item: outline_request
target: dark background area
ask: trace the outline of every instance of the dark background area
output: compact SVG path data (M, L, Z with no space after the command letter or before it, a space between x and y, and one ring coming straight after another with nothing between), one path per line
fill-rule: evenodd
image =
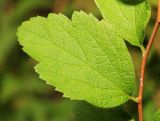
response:
M42 16L47 16L50 12L58 13L62 13L70 18L74 10L82 10L88 13L91 13L100 19L102 18L93 0L0 0L0 121L74 121L84 121L75 118L86 113L86 109L82 106L78 106L76 101L70 101L69 99L63 98L61 93L54 91L54 87L47 85L46 82L38 78L38 74L34 70L33 66L37 63L23 52L21 48L22 48L18 43L16 35L17 27L20 26L23 21L27 20L31 17L39 15ZM151 121L154 113L156 109L160 107L160 31L159 31L150 54L147 64L145 82L144 89L145 87L144 96L144 115L145 121ZM141 52L139 48L134 47L127 43L128 48L132 56L136 71L137 78L136 82L138 88L141 57ZM152 15L149 23L146 30L146 37L144 43L146 45L153 28L156 16L157 4L157 0L150 0L152 7ZM131 102L127 102L123 108L129 114L136 117L137 113L136 104ZM82 113L77 114L77 110ZM97 110L102 110L94 107ZM137 93L135 90L135 96Z

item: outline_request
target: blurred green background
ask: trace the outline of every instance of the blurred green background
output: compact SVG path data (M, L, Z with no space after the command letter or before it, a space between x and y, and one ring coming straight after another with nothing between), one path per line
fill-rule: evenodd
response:
M102 18L93 0L0 0L0 121L117 121L108 119L113 116L119 117L119 121L123 121L118 113L113 113L115 109L116 111L125 110L121 113L126 117L126 121L130 120L130 115L137 119L137 111L136 104L131 102L127 102L123 107L119 107L114 109L103 109L97 108L85 102L77 101L71 101L65 98L62 98L62 94L54 90L54 87L47 85L44 81L39 79L33 68L36 62L24 53L21 48L22 48L18 43L16 35L17 28L23 21L27 20L31 17L39 15L43 16L47 16L49 12L59 13L63 13L70 18L74 10L82 10L88 13L94 14L97 18L101 19ZM147 65L145 81L144 104L144 115L145 121L151 121L154 113L156 109L160 107L160 31L159 31L150 54L149 59ZM138 48L134 47L127 43L126 43L133 59L136 71L137 77L137 88L139 82L138 80L139 76L141 56L141 52ZM153 28L156 16L157 4L158 0L150 0L152 7L152 15L149 23L146 30L146 36L145 40L144 45L146 45ZM87 117L91 120L86 120ZM135 96L137 93L135 90Z

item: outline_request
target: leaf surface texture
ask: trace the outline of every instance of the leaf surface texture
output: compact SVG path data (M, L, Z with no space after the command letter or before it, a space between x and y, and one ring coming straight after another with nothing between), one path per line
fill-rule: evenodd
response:
M103 18L112 23L117 30L119 35L124 39L136 46L142 46L143 44L144 38L145 28L149 20L151 14L151 10L150 5L147 0L95 0L96 3L98 7L102 14Z
M18 30L18 36L20 44L24 46L23 50L40 63L36 67L36 71L39 73L41 78L47 81L48 84L55 86L57 90L63 92L65 97L69 97L72 99L85 100L97 106L102 107L112 107L117 106L127 101L130 97L134 89L135 83L135 74L131 58L124 42L117 34L113 27L104 20L100 21L90 14L88 15L82 11L80 12L74 12L71 20L64 16L60 14L51 14L46 18L40 16L33 18L29 21L23 23L21 27Z

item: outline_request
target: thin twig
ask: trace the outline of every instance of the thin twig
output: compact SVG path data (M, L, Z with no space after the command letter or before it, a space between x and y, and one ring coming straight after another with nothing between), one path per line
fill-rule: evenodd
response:
M144 79L145 69L147 59L151 48L155 38L157 32L160 25L160 0L159 0L158 5L158 13L157 18L152 34L150 38L147 46L146 49L143 54L141 65L141 73L140 80L139 93L138 98L139 102L138 103L138 107L139 121L143 121L143 106L142 102L143 92Z

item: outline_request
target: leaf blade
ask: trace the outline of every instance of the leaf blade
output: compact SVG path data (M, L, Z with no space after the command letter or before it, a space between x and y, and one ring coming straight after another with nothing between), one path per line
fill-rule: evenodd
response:
M151 13L151 9L148 0L139 0L135 1L121 0L95 0L95 2L100 10L103 17L105 19L113 24L117 30L119 34L122 38L126 40L130 43L136 46L140 46L143 45L144 36L145 32L145 28L149 20Z
M132 93L134 89L134 70L131 59L129 55L126 47L124 41L117 36L113 29L113 34L111 35L109 30L105 31L106 27L111 28L106 22L102 21L100 22L95 18L91 15L88 15L83 12L75 12L73 16L71 21L66 17L62 15L50 14L48 18L38 17L34 18L27 22L26 22L19 28L18 33L20 44L24 46L23 50L29 54L33 58L40 62L36 67L36 70L40 75L42 79L47 80L47 84L48 83L56 87L58 91L64 92L64 95L73 99L85 100L95 105L102 107L113 107L121 104L127 101Z

